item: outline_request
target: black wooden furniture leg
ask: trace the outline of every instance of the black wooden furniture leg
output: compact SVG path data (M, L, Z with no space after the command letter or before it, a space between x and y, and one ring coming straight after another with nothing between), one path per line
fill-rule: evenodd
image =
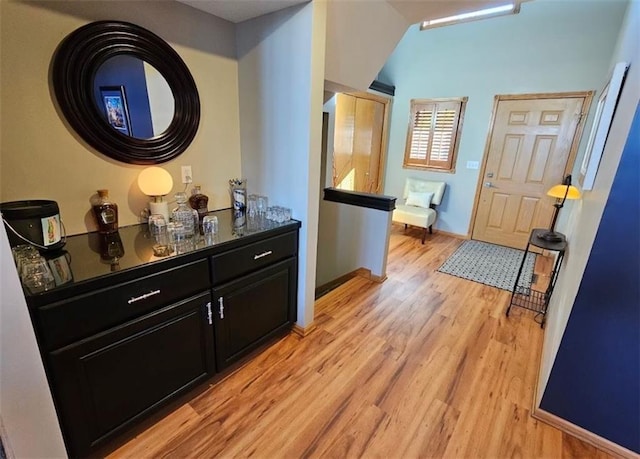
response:
M431 226L430 224L429 229L429 233L432 234L433 234L432 224Z

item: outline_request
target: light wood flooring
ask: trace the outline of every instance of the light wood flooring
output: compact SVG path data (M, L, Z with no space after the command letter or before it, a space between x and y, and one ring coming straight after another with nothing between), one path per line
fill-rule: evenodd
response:
M424 246L420 244L420 232L393 226L387 281L379 284L357 277L316 301L316 330L303 339L293 333L276 342L233 373L172 405L140 429L137 435L110 453L111 458L177 457L338 458L412 458L417 457L478 458L536 457L555 458L583 457L602 458L610 456L529 416L543 335L531 312L515 308L508 319L504 315L510 293L435 271L462 241L443 235L429 235Z

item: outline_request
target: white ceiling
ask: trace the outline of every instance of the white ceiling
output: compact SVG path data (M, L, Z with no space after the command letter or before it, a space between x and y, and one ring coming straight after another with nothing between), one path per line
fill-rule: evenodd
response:
M298 4L305 3L311 0L176 0L183 3L234 23L237 23L286 8ZM430 19L440 18L481 8L504 4L508 0L385 0L411 23L415 23ZM383 0L331 0L335 1L359 1L364 5L368 1L385 1ZM528 0L514 0L519 2Z
M286 8L294 5L308 2L310 0L176 0L178 1L234 23L237 23Z

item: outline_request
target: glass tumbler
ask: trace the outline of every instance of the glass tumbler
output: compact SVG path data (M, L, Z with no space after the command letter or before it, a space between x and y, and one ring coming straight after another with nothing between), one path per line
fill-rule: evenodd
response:
M216 241L219 227L218 222L217 216L208 215L203 218L202 225L205 245L213 245Z
M24 286L32 293L40 293L51 289L55 287L55 280L50 270L46 261L43 257L37 257L24 260L21 269L21 279Z
M193 237L187 238L187 232L183 224L179 222L172 222L167 225L167 229L169 237L169 241L172 251L175 251L176 254L186 253L189 249L192 244Z
M23 262L29 259L35 258L39 258L40 256L39 252L33 246L25 244L21 244L12 248L12 252L17 269L18 273L21 273L21 269Z
M163 215L159 214L152 214L149 218L149 230L154 240L153 249L154 255L161 257L170 255L169 242L169 236L167 230L167 223Z
M268 200L267 196L262 196L262 195L257 197L257 210L259 215L264 216L267 211L268 207Z
M258 212L258 196L254 194L252 194L248 196L247 207L248 216L252 218L255 217Z

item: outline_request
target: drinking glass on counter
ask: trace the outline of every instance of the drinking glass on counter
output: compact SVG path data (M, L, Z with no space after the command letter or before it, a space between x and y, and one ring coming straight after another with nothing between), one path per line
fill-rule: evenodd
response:
M22 244L12 248L12 254L19 274L21 271L22 265L26 260L34 258L39 258L40 255L36 248L30 245L26 244Z
M267 196L263 196L261 195L257 197L257 210L258 214L264 216L267 211L268 207L268 200Z
M254 194L252 194L248 196L247 206L247 210L249 217L255 217L258 212L258 196Z
M217 216L206 215L203 219L202 224L205 246L213 245L216 241L217 236L218 232L218 220Z
M55 287L55 280L44 257L39 256L37 257L22 260L20 275L23 285L32 293L40 293Z
M149 218L149 229L150 233L154 239L153 249L154 255L159 257L168 256L171 251L169 247L169 236L167 230L167 223L163 215L159 214L152 214Z
M169 242L171 247L176 254L180 254L185 253L193 249L193 243L194 241L193 234L189 235L183 223L179 222L170 222L167 226L167 230L169 237Z

